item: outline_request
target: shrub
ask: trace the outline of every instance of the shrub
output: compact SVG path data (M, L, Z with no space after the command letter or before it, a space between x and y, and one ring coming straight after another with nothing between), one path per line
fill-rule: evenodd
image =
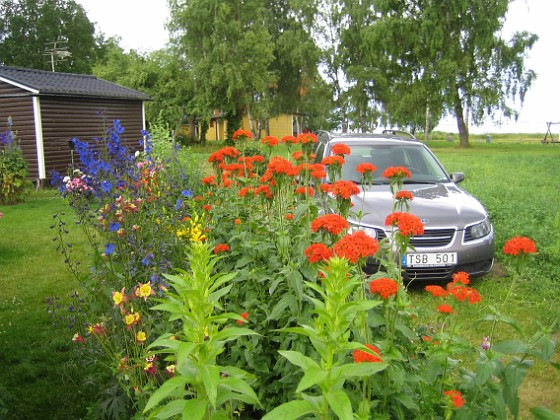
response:
M28 166L24 158L23 153L18 142L16 135L12 130L12 121L10 116L7 123L7 130L0 134L0 204L15 204L24 200L29 191L30 186Z

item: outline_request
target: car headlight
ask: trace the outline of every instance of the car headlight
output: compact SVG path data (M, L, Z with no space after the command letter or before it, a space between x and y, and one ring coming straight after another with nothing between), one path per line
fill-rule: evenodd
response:
M470 227L470 235L472 239L478 239L486 236L490 234L492 228L491 225L489 218L486 218L485 220L480 223L477 224Z
M349 233L353 233L359 231L363 231L367 235L374 239L378 239L377 231L373 228L357 225L350 224L350 226L348 230Z

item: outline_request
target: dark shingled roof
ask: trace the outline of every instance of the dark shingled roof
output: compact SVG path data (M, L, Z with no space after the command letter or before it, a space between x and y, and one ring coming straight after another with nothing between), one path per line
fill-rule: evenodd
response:
M0 80L13 84L16 84L28 90L37 91L39 95L56 96L89 97L96 97L135 100L151 100L150 96L141 92L131 89L100 79L95 76L91 75L52 72L40 70L3 66L0 66Z

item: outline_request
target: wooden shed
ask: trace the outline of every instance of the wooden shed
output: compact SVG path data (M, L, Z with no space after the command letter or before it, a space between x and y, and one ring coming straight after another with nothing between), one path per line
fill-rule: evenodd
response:
M98 78L92 75L87 75L51 72L40 70L0 66L0 130L5 131L8 117L12 117L13 124L12 130L16 132L26 160L29 166L30 177L39 182L48 178L52 170L64 174L68 169L72 156L69 140L76 138L86 141L103 136L106 128L112 125L113 120L119 119L126 131L122 136L123 143L135 149L140 149L141 130L145 129L145 102L151 100L148 95Z

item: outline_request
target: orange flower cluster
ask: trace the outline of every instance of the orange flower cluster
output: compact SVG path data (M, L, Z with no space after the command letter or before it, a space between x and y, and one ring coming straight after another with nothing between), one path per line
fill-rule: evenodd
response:
M297 138L293 136L289 135L288 136L284 136L281 140L282 144L283 143L297 144L298 142Z
M336 197L340 197L346 199L350 199L352 195L356 195L360 193L360 189L354 182L342 180L340 180L333 183L331 190L332 194Z
M279 144L279 140L276 137L272 136L265 136L261 141L262 144L271 147L277 146Z
M398 166L396 167L389 167L384 171L383 176L388 179L393 178L401 179L405 177L411 178L411 173L406 167Z
M297 139L299 143L303 144L312 143L316 143L318 140L316 135L312 133L301 133L298 137Z
M322 229L327 232L336 235L340 234L349 227L347 220L341 216L337 214L329 214L318 217L312 221L311 227L313 232L316 232Z
M344 160L343 156L336 155L332 155L324 158L321 163L323 165L337 165L341 166L345 164L345 160Z
M450 295L462 302L466 300L471 304L475 304L481 302L481 297L478 291L466 285L470 282L468 273L464 272L458 272L453 274L453 281L447 284L446 289L440 286L432 285L425 286L425 290L433 296L446 298Z
M249 313L247 312L243 312L239 315L246 321L248 321L249 315ZM236 320L236 323L239 325L241 325L245 322L241 320Z
M362 231L358 231L344 236L333 246L334 253L341 258L345 258L350 262L354 264L358 262L362 258L373 256L379 249L379 242L375 239L372 238Z
M519 236L511 239L506 242L503 249L504 254L514 256L521 254L535 254L537 251L535 242L528 238Z
M399 200L403 200L403 201L407 200L412 201L413 199L413 195L410 191L404 190L400 190L402 191L398 191L395 195L395 199Z
M297 169L290 161L279 156L273 156L270 160L268 165L267 170L263 178L267 179L271 179L275 175L286 175L292 177L298 175Z
M369 173L370 173L376 170L377 168L376 166L371 163L367 162L363 162L363 163L358 164L356 168L356 171L362 174Z
M342 143L338 143L332 146L332 153L335 155L348 155L352 154L350 149L346 144Z
M305 249L305 255L310 263L315 263L327 261L333 256L333 251L326 246L325 244L321 243L314 243Z
M395 280L388 278L380 278L372 280L369 284L369 289L371 294L376 294L380 296L384 299L388 299L388 298L397 294L398 290L398 284Z
M424 231L424 226L420 219L416 216L412 214L404 212L395 212L388 215L385 222L386 226L396 225L401 235L404 236L423 235Z
M250 131L242 129L237 129L233 134L232 138L234 141L241 140L250 140L254 137Z
M216 185L216 178L214 175L210 175L212 176L205 177L201 179L202 184L209 185Z
M465 402L462 395L459 391L455 390L449 390L444 392L444 395L450 397L452 402L455 407L459 408L463 406Z
M296 194L303 195L312 196L314 195L314 191L312 187L308 186L303 186L296 188L295 193Z
M240 151L230 146L221 149L211 154L208 159L208 162L215 164L223 163L227 157L232 158L236 158L240 155Z
M447 304L441 304L436 308L438 312L445 314L449 314L453 313L453 310L451 306Z
M355 363L359 363L368 362L373 363L378 362L382 362L380 351L377 347L369 344L364 345L374 353L374 354L361 350L353 350L353 358Z
M216 254L223 253L229 251L230 249L229 245L225 244L226 243L217 244L213 252Z

